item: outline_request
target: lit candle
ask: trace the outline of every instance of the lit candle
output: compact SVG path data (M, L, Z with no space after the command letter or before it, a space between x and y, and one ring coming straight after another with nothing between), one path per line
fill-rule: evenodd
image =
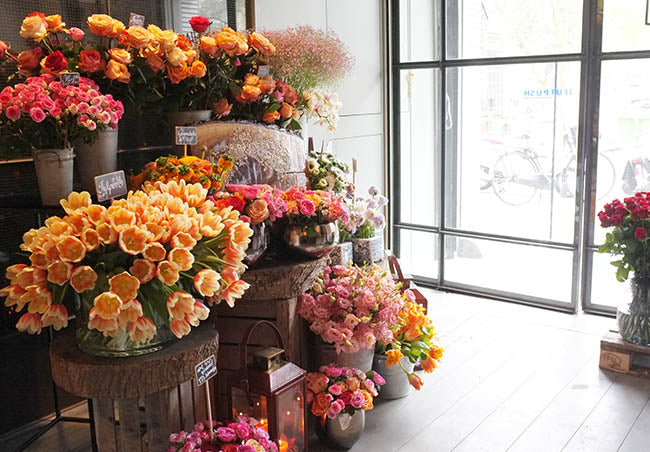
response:
M289 445L287 441L280 439L279 442L279 451L282 452L288 452L289 450Z
M263 429L267 431L268 431L268 419L261 419L259 422L258 426Z

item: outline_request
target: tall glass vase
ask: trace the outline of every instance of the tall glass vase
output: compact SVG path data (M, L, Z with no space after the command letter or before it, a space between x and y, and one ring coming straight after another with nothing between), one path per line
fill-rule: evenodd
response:
M640 277L636 276L631 280L632 300L619 306L617 312L617 319L619 331L624 340L634 344L646 346L650 345L650 276L646 277Z

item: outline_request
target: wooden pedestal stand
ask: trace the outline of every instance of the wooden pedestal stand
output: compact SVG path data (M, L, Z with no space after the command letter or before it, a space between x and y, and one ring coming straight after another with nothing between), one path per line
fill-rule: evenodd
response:
M84 353L79 350L72 334L59 337L51 344L50 353L52 376L57 385L67 391L78 396L93 399L95 427L99 452L148 452L167 452L169 434L183 429L190 430L196 422L207 419L205 391L194 382L195 366L213 354L217 357L219 346L219 335L212 325L207 323L193 330L190 335L157 352L137 357L125 358L101 358Z
M600 368L620 373L650 378L650 368L647 364L650 360L650 347L636 345L623 340L617 330L611 330L601 339ZM640 365L636 361L644 360L644 364Z
M260 320L270 320L278 326L282 334L287 358L299 366L305 368L307 364L307 355L306 324L296 313L298 296L310 288L327 264L327 257L319 259L301 262L293 262L271 261L262 263L260 267L246 272L242 278L252 285L232 309L223 302L211 310L217 314L216 326L220 333L219 375L217 381L218 400L217 413L226 420L231 415L227 411L227 377L239 368L239 345L246 328ZM270 329L263 328L256 333L249 343L253 346L275 344L276 340Z

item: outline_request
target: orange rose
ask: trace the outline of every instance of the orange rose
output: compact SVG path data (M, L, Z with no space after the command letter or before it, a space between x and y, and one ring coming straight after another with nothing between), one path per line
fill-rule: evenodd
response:
M257 86L259 83L259 77L255 74L249 73L245 75L244 82L245 85L250 85Z
M374 408L373 403L373 396L366 390L361 390L360 392L364 395L365 401L365 403L362 409L365 411L371 410Z
M293 116L293 107L289 104L285 102L283 102L279 112L282 117L283 118L287 119Z
M251 224L255 225L261 223L266 220L269 216L269 212L267 202L261 199L257 199L248 206L247 213L251 221Z
M95 14L88 17L87 22L90 32L99 36L109 36L113 31L113 25L114 19L108 15L102 14Z
M187 61L187 56L180 48L176 47L172 47L171 49L166 52L166 56L168 64L175 67L180 66Z
M31 71L39 66L42 54L42 50L39 48L35 48L37 49L23 51L19 53L17 57L18 61L18 65L20 70Z
M56 14L58 15L54 15L46 16L44 19L47 24L47 28L48 32L55 33L60 31L66 26L62 21L61 15Z
M206 53L211 56L214 56L219 49L215 39L211 37L204 36L200 40L200 48Z
M161 70L165 67L165 64L161 57L156 54L157 53L151 52L147 54L146 64L155 72L157 72Z
M112 24L112 28L108 35L106 35L110 38L119 38L122 36L126 29L125 25L121 22L121 21L113 19Z
M226 98L223 98L213 105L213 111L220 117L224 117L229 115L231 111L232 107L232 106L228 101Z
M260 78L257 85L260 89L263 95L264 94L270 94L274 91L276 84L275 80L273 79L271 75L267 75L267 76Z
M266 122L270 123L280 119L280 113L276 111L274 112L270 112L264 113L263 118L262 118L264 122Z
M152 34L146 29L142 27L138 26L130 26L126 31L126 36L127 44L131 47L139 49L145 48L154 38Z
M254 32L248 35L248 44L254 48L260 53L265 56L271 56L276 53L276 49L274 45L265 37L257 32Z
M190 72L192 76L196 78L200 78L204 77L206 73L206 69L207 69L205 64L199 60L196 60L192 65L190 69Z
M96 50L92 49L82 50L80 53L79 67L80 71L90 73L98 72L104 69L106 65L106 63L101 56L100 52Z
M257 101L261 93L261 89L256 86L248 85L244 85L241 94L238 98L239 102L249 103Z
M312 413L318 417L322 416L326 414L331 404L333 397L329 394L322 392L317 394L314 399L312 403Z
M243 35L228 27L223 27L221 32L218 33L215 39L217 45L231 57L244 54L248 51L248 45Z
M116 80L123 83L129 83L130 79L130 73L125 65L117 61L111 59L108 63L105 70L105 74L108 78L112 80Z
M184 61L180 66L175 66L167 65L167 73L170 80L173 84L177 84L188 77L190 74L190 69Z
M20 36L26 39L42 40L47 34L47 23L43 15L30 15L24 19L21 25L20 32Z
M130 64L133 60L132 54L128 50L120 48L114 48L109 50L108 51L109 55L111 59L116 61L125 65Z

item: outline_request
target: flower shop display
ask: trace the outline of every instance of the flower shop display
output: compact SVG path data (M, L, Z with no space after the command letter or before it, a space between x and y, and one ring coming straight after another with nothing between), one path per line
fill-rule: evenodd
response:
M348 178L350 170L348 165L340 160L333 154L323 150L318 152L314 151L309 151L305 171L307 178L309 188L313 190L329 190L338 193L353 192L353 187Z
M387 198L382 195L377 187L372 186L368 189L369 198L351 196L348 200L349 222L340 224L341 241L351 240L353 244L353 259L355 264L360 265L367 263L376 263L381 261L385 258L383 233L386 223L383 211L388 202Z
M253 266L263 258L266 253L271 238L270 229L275 221L283 217L288 209L281 190L267 185L236 185L232 184L226 186L227 192L217 192L212 199L218 207L225 207L230 206L239 212L242 220L249 222L254 232L246 254L245 263L249 266Z
M38 77L30 77L23 83L5 87L0 93L0 101L2 112L0 116L0 144L12 154L18 154L31 150L35 163L42 203L47 206L58 205L59 200L68 196L72 189L73 165L73 145L78 140L90 140L103 130L115 128L123 113L123 105L108 95L104 96L100 93L96 84L91 80L81 77L78 86L64 86L51 74L45 74Z
M359 440L365 427L365 411L374 409L373 403L385 381L381 375L374 371L364 372L355 368L341 367L331 364L321 366L318 372L307 374L307 401L311 406L311 412L316 418L315 427L318 437L325 445L338 449L349 449Z
M219 451L226 452L280 452L277 444L269 438L269 433L260 424L257 420L244 416L238 416L235 422L224 422L212 421L213 434L211 438L209 421L205 421L195 424L191 432L182 431L170 434L169 440L170 444L168 452L215 452Z
M239 219L239 213L230 208L218 209L206 198L208 191L198 184L181 182L155 183L145 191L130 192L126 199L113 200L110 207L92 204L88 192L74 193L60 202L66 213L63 218L54 216L47 219L44 227L26 232L21 249L30 254L31 266L17 264L9 267L6 275L11 284L0 291L7 307L14 306L17 313L28 307L16 326L20 332L39 333L43 327L52 326L58 330L67 326L72 313L77 317L77 341L80 348L89 353L106 356L129 356L155 351L175 337L182 338L209 315L209 309L199 298L210 304L225 300L231 307L249 286L239 278L246 247L252 233L247 223Z
M267 320L261 320L251 324L244 333L239 345L240 367L228 378L228 408L233 417L247 416L260 420L259 426L268 432L272 440L277 441L280 452L302 452L307 449L306 410L305 371L293 363L286 360L282 334L275 324ZM251 352L248 347L252 335L261 325L270 328L276 340L278 347L260 346Z
M381 373L385 378L387 382L381 398L394 399L408 396L411 385L418 391L423 383L421 379L413 370L416 363L420 363L421 368L427 373L432 372L437 366L445 351L437 344L432 322L427 315L423 306L415 302L415 298L409 289L403 292L406 300L392 328L393 334L393 340L389 342L377 341L375 349L374 369Z
M340 365L360 368L363 372L371 369L376 341L386 344L392 343L395 339L393 330L398 323L398 317L404 305L406 296L401 294L398 286L389 275L376 265L362 267L337 265L325 268L324 272L315 282L310 290L299 298L297 313L308 321L310 330L323 340L317 343L316 355L320 363L335 362Z
M308 190L304 187L295 186L283 193L287 206L287 224L283 234L283 240L289 248L305 255L313 257L322 257L330 253L338 242L338 228L337 221L348 221L348 215L343 198L331 192L318 190Z
M189 184L199 184L208 191L208 196L222 189L228 173L233 167L233 159L225 153L215 163L193 156L189 156L180 158L173 155L159 158L152 162L147 163L140 173L130 178L130 188L138 189L148 184L159 182L166 183L172 181L180 182L182 180Z
M626 341L639 345L650 346L650 240L647 235L650 230L650 192L641 192L631 197L625 198L622 202L617 199L605 205L602 211L597 214L603 228L612 229L606 235L605 243L599 247L599 252L621 257L611 263L616 269L616 278L620 283L625 281L633 274L631 279L632 299L621 304L618 308L617 313L618 331Z

